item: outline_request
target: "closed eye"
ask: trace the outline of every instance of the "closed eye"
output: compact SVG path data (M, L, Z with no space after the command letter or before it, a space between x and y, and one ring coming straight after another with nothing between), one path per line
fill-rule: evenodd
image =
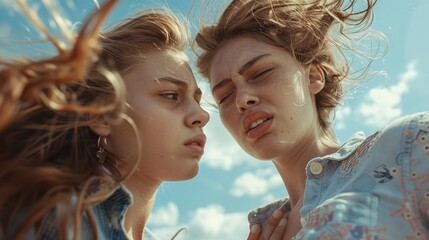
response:
M256 74L253 79L259 78L271 72L274 68L271 68L264 70L261 72Z
M220 99L218 104L220 105L222 103L226 100L228 99L228 97L232 95L232 92L230 92L228 93Z

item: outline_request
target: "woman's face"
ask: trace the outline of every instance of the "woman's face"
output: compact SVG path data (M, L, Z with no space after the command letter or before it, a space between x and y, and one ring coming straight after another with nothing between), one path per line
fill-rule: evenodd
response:
M228 130L243 149L253 156L260 159L273 159L289 153L292 148L306 143L305 139L313 136L312 133L318 125L316 108L314 102L314 94L320 91L321 77L319 68L312 65L305 67L297 63L288 52L283 49L263 42L251 37L243 36L231 40L216 53L210 66L209 78L212 92L218 106L221 119Z
M137 157L137 150L140 146L142 152L141 161L135 174L158 181L169 181L189 179L197 174L199 161L203 153L206 137L203 133L203 128L209 120L209 114L201 108L199 104L202 94L196 83L195 79L184 54L171 51L149 54L145 61L134 67L123 76L127 92L127 100L129 107L127 113L136 124L138 133L141 140L141 146L137 145L135 134L129 123L122 123L118 126L112 128L109 145L113 153L126 160L130 159L134 162Z

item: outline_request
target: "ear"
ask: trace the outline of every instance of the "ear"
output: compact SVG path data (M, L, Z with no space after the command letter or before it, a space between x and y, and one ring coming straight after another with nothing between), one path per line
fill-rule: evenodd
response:
M311 64L309 68L309 85L310 93L314 95L318 93L324 88L325 84L325 78L324 73L320 66L317 64Z
M111 126L109 122L105 120L104 115L90 114L89 119L89 128L95 133L100 136L104 136L105 137L109 136L111 132Z

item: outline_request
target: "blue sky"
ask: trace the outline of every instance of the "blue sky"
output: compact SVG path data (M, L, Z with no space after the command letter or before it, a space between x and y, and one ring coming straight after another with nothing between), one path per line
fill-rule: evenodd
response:
M149 219L148 226L162 239L169 239L181 226L188 229L177 239L245 239L248 231L247 220L247 212L251 209L287 195L281 180L271 162L256 160L244 153L223 128L216 111L210 110L211 120L205 129L208 139L205 156L201 160L200 171L197 177L189 181L169 183L164 183L159 190L157 199L152 213ZM386 72L385 76L378 76L360 85L338 110L334 126L338 139L342 142L355 132L364 131L367 135L375 131L396 117L420 111L427 111L429 107L428 93L429 89L429 47L427 43L429 32L426 25L429 8L429 1L425 0L402 1L398 0L379 0L375 10L374 29L383 32L389 40L389 47L387 55L373 65L373 70L382 70ZM9 44L11 39L23 40L34 36L34 30L16 14L11 9L12 0L0 0L0 58L8 58L24 53L34 56L43 56L50 53L42 46L38 48L33 46L29 52L24 44L17 47ZM168 5L176 12L187 16L195 0L165 0L160 2L145 0L128 0L120 3L106 22L106 26L139 10L153 6ZM96 5L97 1L61 1L64 14L71 24L80 22ZM201 81L201 87L205 90L206 98L210 99L207 84ZM199 13L201 5L197 4L193 11ZM221 12L221 9L214 9L211 14ZM5 2L10 7L4 8ZM190 18L196 23L196 18Z

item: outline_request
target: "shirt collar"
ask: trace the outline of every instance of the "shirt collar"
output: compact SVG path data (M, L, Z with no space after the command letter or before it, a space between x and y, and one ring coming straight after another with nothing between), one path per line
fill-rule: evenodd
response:
M287 216L290 212L290 204L289 199L285 198L287 199L282 199L272 203L270 203L264 206L253 210L249 212L248 219L250 225L257 223L263 226L267 223L270 217L277 208L282 204L285 209ZM364 140L366 138L364 132L360 131L352 135L340 148L337 152L324 156L317 159L328 160L332 160L341 161L345 159L351 155L360 145Z
M340 148L337 152L321 157L320 159L325 160L332 160L341 161L349 157L360 145L364 140L366 138L364 132L360 131L352 135Z
M111 203L113 203L108 205L115 206L116 209L126 209L131 205L133 201L133 197L131 193L124 185L120 185L120 186L107 200L106 198L106 202Z
M133 196L131 192L122 184L121 184L119 188L106 200L104 205L106 208L107 212L113 213L120 218L115 218L117 222L116 225L121 225L124 230L124 219L126 212L131 204L133 203ZM145 227L143 231L143 235L142 240L159 240L149 229Z

